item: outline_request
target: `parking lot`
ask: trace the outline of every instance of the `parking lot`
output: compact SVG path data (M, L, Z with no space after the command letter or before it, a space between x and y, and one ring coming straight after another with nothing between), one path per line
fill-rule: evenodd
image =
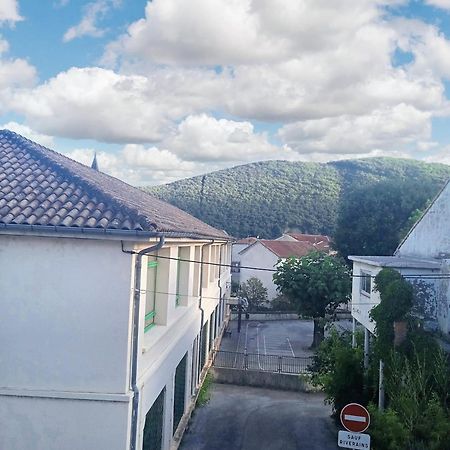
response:
M228 326L232 336L224 337L220 349L224 351L245 352L264 355L297 356L311 356L312 352L309 348L311 344L313 336L313 321L295 320L255 321L249 321L243 320L241 326L241 332L237 333L237 320L232 320Z

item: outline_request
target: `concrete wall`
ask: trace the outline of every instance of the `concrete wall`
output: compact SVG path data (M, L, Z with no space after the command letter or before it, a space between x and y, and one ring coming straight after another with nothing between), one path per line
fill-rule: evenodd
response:
M3 396L0 399L0 449L5 450L92 450L96 449L119 450L125 450L129 448L129 432L128 427L130 411L130 403L120 401L114 402L73 399Z
M435 201L427 212L411 231L403 243L397 249L396 254L400 256L407 256L431 258L437 258L444 254L450 255L450 184L447 185Z
M123 393L128 391L130 303L131 256L121 252L120 242L77 239L68 239L4 236L0 240L0 294L2 325L0 329L0 388L50 390L77 392Z
M241 255L241 265L251 267L259 267L273 269L278 261L278 257L261 244L258 242L252 246ZM275 285L272 279L274 272L268 271L263 271L251 269L241 269L240 276L240 282L242 283L253 277L260 279L264 286L267 288L269 301L278 296Z
M210 369L216 383L231 384L246 386L264 387L265 388L296 391L305 392L311 392L316 390L309 382L307 376L299 375L293 375L247 370L220 368L214 367Z

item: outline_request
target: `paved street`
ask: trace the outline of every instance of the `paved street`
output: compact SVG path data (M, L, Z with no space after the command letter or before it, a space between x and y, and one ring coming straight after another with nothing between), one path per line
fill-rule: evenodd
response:
M337 450L337 431L330 417L330 408L323 403L323 395L280 391L259 388L214 384L210 402L204 407L196 409L188 431L185 435L181 448L183 450Z
M264 355L273 355L303 357L312 356L313 353L310 348L313 338L313 322L310 320L286 320L264 321L242 321L241 332L237 334L237 320L232 320L229 325L231 332L231 337L224 337L221 344L220 350L243 352L246 348L248 353ZM340 329L351 329L351 322L347 320L342 320L334 323Z

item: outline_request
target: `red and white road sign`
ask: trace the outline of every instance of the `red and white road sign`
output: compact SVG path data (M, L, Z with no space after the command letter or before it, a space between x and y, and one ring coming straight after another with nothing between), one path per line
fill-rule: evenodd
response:
M359 404L355 403L350 403L345 406L341 411L340 417L342 425L344 426L344 428L351 432L361 433L365 431L369 426L370 422L370 415L366 408Z

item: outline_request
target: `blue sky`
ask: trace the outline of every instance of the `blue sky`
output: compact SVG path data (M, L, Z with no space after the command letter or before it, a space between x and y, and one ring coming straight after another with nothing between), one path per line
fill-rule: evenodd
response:
M432 162L450 163L450 0L398 1L374 0L338 0L334 2L313 0L89 0L1 0L0 9L0 124L86 164L96 151L101 169L136 185L156 184L252 161L278 159L324 162L332 160L377 156L409 157Z

